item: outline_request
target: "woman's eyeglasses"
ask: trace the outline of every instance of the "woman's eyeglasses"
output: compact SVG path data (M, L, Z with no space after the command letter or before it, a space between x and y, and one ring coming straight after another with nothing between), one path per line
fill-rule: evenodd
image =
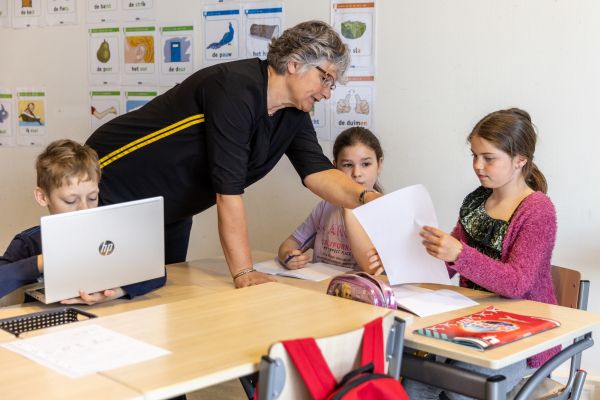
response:
M316 65L313 66L317 69L317 70L323 74L323 76L321 76L321 83L324 88L328 88L332 91L336 89L335 79L334 77L322 68Z

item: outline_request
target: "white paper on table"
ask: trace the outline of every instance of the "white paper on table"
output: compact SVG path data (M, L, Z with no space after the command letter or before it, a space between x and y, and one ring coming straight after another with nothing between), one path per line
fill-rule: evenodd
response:
M455 310L472 306L479 305L475 301L459 293L449 289L433 290L410 285L392 286L392 288L396 296L397 303L399 307L407 310L421 317L425 317L436 314Z
M92 324L1 344L5 348L20 354L46 367L73 378L95 373L101 371L113 369L144 361L171 353L171 352L97 325Z
M353 210L354 214L365 230L378 252L391 285L396 285L406 283L428 283L451 284L444 262L429 255L426 251L419 233L423 225L437 226L437 219L432 201L426 188L420 184L407 187L388 194Z
M272 275L277 275L313 281L320 281L348 272L349 269L343 267L320 262L316 263L308 263L305 267L298 269L288 269L281 265L278 260L275 259L255 264L254 267L257 271Z

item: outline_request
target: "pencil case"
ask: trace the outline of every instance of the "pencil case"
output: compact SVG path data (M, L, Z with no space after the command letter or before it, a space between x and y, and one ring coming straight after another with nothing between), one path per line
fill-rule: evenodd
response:
M385 308L396 309L397 305L394 292L388 284L373 277L365 272L353 272L346 274L337 276L332 279L327 290L327 294L358 301Z

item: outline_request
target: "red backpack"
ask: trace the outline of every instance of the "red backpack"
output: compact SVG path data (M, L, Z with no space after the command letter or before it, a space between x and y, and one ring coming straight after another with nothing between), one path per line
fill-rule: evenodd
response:
M338 384L335 379L318 346L313 338L284 341L282 343L307 387L314 400L335 400L339 399L350 400L401 400L409 399L399 380L384 373L384 352L382 318L378 318L365 325L362 346L361 367L347 373Z

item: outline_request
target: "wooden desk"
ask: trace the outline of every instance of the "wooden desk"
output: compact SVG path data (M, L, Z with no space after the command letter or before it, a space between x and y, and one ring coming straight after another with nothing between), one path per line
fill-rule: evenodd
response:
M0 367L2 371L0 375L1 399L42 399L46 400L81 399L91 400L118 399L142 399L142 394L110 378L95 374L77 379L72 379L53 371L25 358L20 355L0 347Z
M72 306L100 316L109 315L122 312L188 299L203 294L215 292L216 288L211 288L210 285L200 286L198 283L206 279L210 279L210 276L203 273L200 270L187 268L184 264L168 265L168 277L167 284L163 287L157 290L135 298L131 300L123 299L116 300L91 306L81 304ZM0 318L7 318L47 310L65 306L58 303L48 304L48 305L35 301L26 303L2 308L0 308ZM233 288L233 285L228 286L223 284L220 290L229 288ZM2 339L4 331L0 330L0 340ZM8 334L11 339L13 335Z
M99 373L103 377L108 378L141 392L149 399L167 398L219 383L255 372L262 355L266 354L270 345L278 340L310 336L327 336L355 329L375 318L386 314L389 310L276 283L270 283L243 289L206 293L189 299L107 316L81 323L99 325L171 351L172 354L126 367ZM24 334L25 338L58 329L69 329L67 325Z
M476 299L480 305L424 318L416 318L405 333L405 346L476 365L493 369L498 369L537 354L554 346L566 343L600 326L600 314L536 302L524 300L503 299L496 297ZM479 311L490 305L494 305L505 311L554 319L561 323L560 327L502 346L482 352L465 346L416 334L414 330Z
M215 290L229 289L234 287L230 273L224 258L207 258L173 265L168 267L175 269L182 269L187 267L190 271L187 276L196 284L200 286ZM329 279L320 282L316 282L292 278L277 276L273 276L277 281L297 287L325 293L329 283ZM265 261L274 257L265 253L262 258L253 254L256 262ZM184 274L179 273L180 277Z
M277 278L285 284L271 283L235 291L224 259L206 259L168 266L168 282L165 287L130 301L120 300L83 308L102 317L84 323L97 324L172 351L171 355L76 380L66 378L6 350L0 351L0 367L9 372L0 379L0 383L17 387L14 393L36 395L38 386L42 397L53 397L51 387L69 386L76 397L80 390L88 397L101 393L104 398L135 397L138 392L149 398L165 398L195 390L255 372L261 356L267 353L269 345L276 341L306 336L326 336L354 329L378 316L385 314L388 310L352 301L325 295L326 282L317 283L288 278ZM498 368L523 359L560 343L564 343L600 325L600 315L541 303L496 298L484 293L460 289L465 294L478 295L479 306L419 319L407 313L396 312L407 319L406 346L489 368ZM509 311L558 319L562 327L485 352L479 352L463 346L413 334L414 329L478 311L490 303ZM36 302L0 310L0 318L23 314L51 307ZM27 377L40 376L40 385L28 385ZM49 330L26 333L24 337L42 334ZM5 340L11 336L3 333L0 340ZM66 325L54 329L69 329ZM310 292L298 287L311 288Z

